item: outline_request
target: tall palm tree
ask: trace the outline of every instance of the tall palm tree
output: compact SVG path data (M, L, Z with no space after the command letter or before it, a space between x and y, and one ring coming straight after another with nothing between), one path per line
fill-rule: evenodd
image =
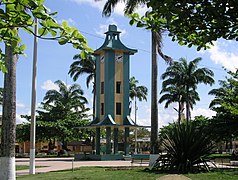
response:
M85 104L89 102L87 100L83 95L83 91L80 86L81 85L75 84L74 84L68 87L67 86L65 83L60 80L54 82L57 86L58 84L59 90L51 90L47 91L45 95L43 100L45 101L44 104L48 104L52 103L56 106L60 106L66 109L72 109L76 111L76 112L82 109L85 109Z
M135 122L136 120L136 112L138 108L137 105L137 98L139 101L143 101L143 100L147 101L148 90L147 87L143 86L138 86L136 85L140 82L134 78L136 77L131 77L129 83L130 84L129 89L130 87L129 91L129 95L131 99L135 101Z
M3 103L3 88L0 88L0 105L4 104Z
M162 49L162 35L163 29L155 31L152 31L152 56L151 60L152 62L152 66L151 75L152 73L151 82L151 153L154 154L158 154L159 150L158 145L158 63L157 61L158 57L158 53L164 60L170 64L171 62L172 64L172 58L168 56L163 54ZM120 2L125 2L125 8L124 10L125 14L130 14L134 11L137 6L141 5L145 5L148 0L107 0L107 1L104 6L103 11L103 15L108 16L110 16L112 12L116 5ZM94 1L98 1L100 0L96 0Z
M74 81L77 81L80 75L87 74L86 83L88 89L90 84L92 81L93 87L93 92L92 90L93 96L93 118L95 115L95 102L96 98L95 89L96 84L95 83L96 70L95 61L92 55L87 56L87 58L86 59L82 59L81 60L80 55L76 54L73 58L75 60L70 66L69 74L71 78L72 77Z
M163 94L159 100L159 103L161 103L165 102L164 108L168 108L170 104L174 103L178 103L178 109L174 108L178 113L178 123L180 124L181 121L185 119L182 119L182 114L184 110L184 104L186 104L186 94L185 89L180 86L180 87L175 84L172 84L167 87L162 88L161 92L159 93ZM190 90L189 95L190 93L189 100L189 104L192 109L193 109L193 105L194 105L197 103L195 102L200 100L199 96L197 92L193 90Z
M163 82L163 88L162 92L169 92L174 93L173 96L174 94L173 100L178 102L182 104L185 102L186 106L186 117L187 123L190 118L190 109L192 109L194 104L196 103L196 101L200 100L197 91L196 93L197 85L201 83L202 83L211 85L215 83L213 78L214 74L210 69L206 68L198 68L198 63L202 60L201 58L197 58L189 62L184 58L180 58L178 62L174 62L174 64L168 67L161 77L164 81ZM168 97L163 97L163 99L160 99L160 102L164 101L169 99ZM171 101L171 98L170 101L167 101L169 105Z
M137 102L137 98L139 101L146 100L147 102L148 89L144 86L138 86L136 85L140 82L134 78L136 77L131 77L129 82L130 86L129 86L130 88L129 95L131 99L135 101L135 124L137 124L137 109L138 111ZM137 155L137 129L135 129L135 152Z

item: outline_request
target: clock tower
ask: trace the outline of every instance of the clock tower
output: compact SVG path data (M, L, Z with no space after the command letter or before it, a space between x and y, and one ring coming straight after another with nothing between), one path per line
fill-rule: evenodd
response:
M118 130L123 129L125 133L124 138L124 151L126 155L129 154L129 145L128 141L129 133L129 128L137 125L132 121L129 115L129 79L130 59L130 55L136 54L137 50L129 48L122 44L119 37L120 33L117 29L117 25L109 25L108 31L105 33L106 37L103 45L94 52L96 59L96 111L95 118L90 125L96 127L96 154L100 154L100 129L105 128L106 130L106 154L111 154L111 153L117 154L118 150ZM111 143L111 136L113 130L113 151L112 153Z

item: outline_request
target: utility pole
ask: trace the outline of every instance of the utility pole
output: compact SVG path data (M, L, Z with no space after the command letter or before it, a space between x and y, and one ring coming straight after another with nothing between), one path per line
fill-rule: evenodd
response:
M34 42L33 59L33 65L32 82L32 88L31 113L31 123L30 140L30 166L29 173L31 174L35 174L35 143L36 125L35 111L36 109L36 81L37 63L37 43L38 41L37 37L38 33L38 22L36 17L35 22L35 33Z
M137 127L135 129L135 153L136 155L138 151L137 140ZM137 125L137 109L138 111L137 104L137 100L136 102L137 96L135 96L135 124Z

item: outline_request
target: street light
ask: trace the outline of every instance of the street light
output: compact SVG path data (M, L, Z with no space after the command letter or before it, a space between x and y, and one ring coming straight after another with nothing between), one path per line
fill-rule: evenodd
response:
M33 59L33 65L32 82L32 87L31 112L31 123L30 140L30 166L29 173L31 174L35 174L35 143L36 125L35 111L36 109L36 81L37 63L37 46L38 38L37 40L38 30L38 22L36 17L35 22L35 31L34 42Z

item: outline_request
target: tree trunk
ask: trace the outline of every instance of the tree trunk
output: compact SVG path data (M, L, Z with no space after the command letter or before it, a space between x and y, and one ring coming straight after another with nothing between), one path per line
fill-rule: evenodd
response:
M96 104L96 83L94 83L93 87L94 85L93 89L94 87L93 94L93 121L95 117L95 112L96 108L95 110Z
M1 145L0 172L0 176L1 180L14 180L16 179L15 170L15 153L16 121L16 71L17 55L13 55L12 47L8 46L6 46L5 50L6 58L5 57L7 71L9 72L4 74L4 81L3 104L3 111L2 124L1 141Z
M156 38L156 33L152 31L152 65L151 87L151 149L150 153L153 154L158 154L159 151L158 146L158 89L157 85L158 81L158 65L157 56L158 48Z
M179 108L178 106L178 124L182 123L181 122L181 112L182 114L181 109L182 109L181 106L182 106L180 101L178 104Z
M190 118L189 108L190 110L189 103L189 89L187 85L186 90L186 122L187 126Z

